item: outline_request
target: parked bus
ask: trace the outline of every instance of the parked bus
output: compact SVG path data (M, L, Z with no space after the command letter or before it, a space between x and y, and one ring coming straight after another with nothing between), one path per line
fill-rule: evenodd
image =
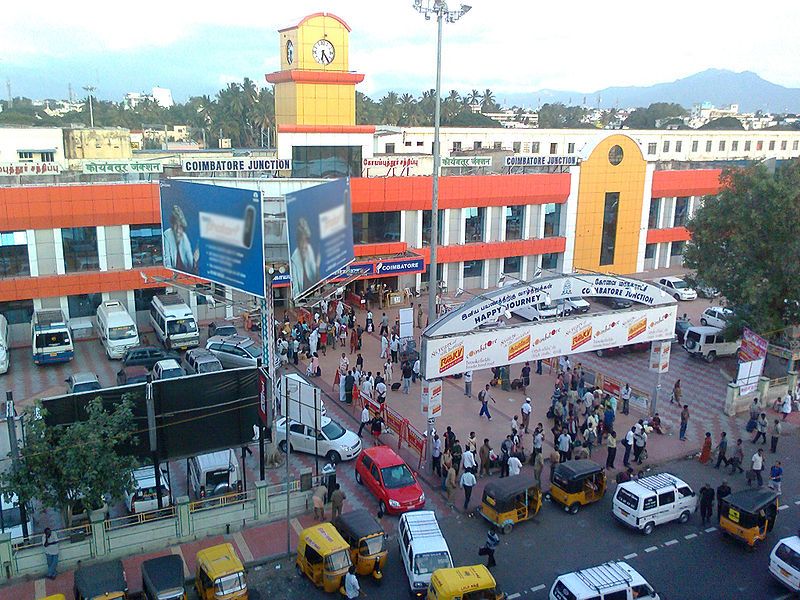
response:
M191 310L177 294L166 294L153 297L150 310L150 321L158 338L165 348L175 350L185 350L199 345L199 332L195 317Z
M34 362L38 365L71 361L74 357L74 348L71 333L66 319L62 310L58 309L35 310L31 324L32 353Z

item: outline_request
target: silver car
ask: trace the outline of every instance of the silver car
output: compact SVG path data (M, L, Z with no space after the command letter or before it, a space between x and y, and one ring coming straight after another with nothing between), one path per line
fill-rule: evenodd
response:
M214 336L207 341L206 348L218 358L224 368L233 368L253 366L257 366L262 354L261 345L247 336L237 335L231 336Z

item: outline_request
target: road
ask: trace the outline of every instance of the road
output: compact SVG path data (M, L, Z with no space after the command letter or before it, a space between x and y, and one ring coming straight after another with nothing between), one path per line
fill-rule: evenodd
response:
M685 525L673 523L657 528L649 537L616 523L611 514L612 485L603 500L573 516L566 513L557 505L547 502L533 521L521 524L502 540L496 554L498 565L493 571L498 583L510 599L537 600L547 598L549 589L558 574L616 559L625 559L647 579L662 596L671 599L711 599L763 600L789 597L786 590L771 578L767 569L771 548L778 539L795 533L800 516L800 482L789 468L776 527L765 543L751 552L742 545L722 536L715 522L702 528L698 513ZM260 591L262 597L308 599L330 597L315 589L308 581L293 574L292 562L286 560L277 571L272 563L250 574L251 586ZM456 564L463 565L479 562L477 550L486 537L487 527L482 519L458 514L441 519L441 525ZM726 477L735 491L746 486L743 474L732 476L692 460L680 460L662 466L658 471L670 472L684 479L697 491L706 481L715 487ZM393 534L389 542L390 554L383 585L379 588L369 581L361 582L367 597L387 599L408 599L406 579L399 559L396 539ZM782 438L777 457L786 465L798 464L800 445L793 435ZM384 526L392 535L398 519L384 517ZM768 454L768 464L772 465L775 456ZM754 447L746 440L747 453Z

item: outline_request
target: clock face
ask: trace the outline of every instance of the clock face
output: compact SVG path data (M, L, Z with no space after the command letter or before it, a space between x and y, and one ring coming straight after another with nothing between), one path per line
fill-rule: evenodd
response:
M293 64L294 52L293 44L291 40L288 40L286 46L286 57L288 64Z
M324 65L329 65L333 61L335 54L335 50L333 44L326 39L321 39L314 44L312 48L312 54L317 63Z

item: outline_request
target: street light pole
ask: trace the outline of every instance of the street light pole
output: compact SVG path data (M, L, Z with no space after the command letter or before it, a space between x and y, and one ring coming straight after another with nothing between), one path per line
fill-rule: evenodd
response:
M88 85L83 87L84 90L88 92L89 96L90 121L90 127L94 129L93 108L93 104L92 95L96 88L95 86Z

